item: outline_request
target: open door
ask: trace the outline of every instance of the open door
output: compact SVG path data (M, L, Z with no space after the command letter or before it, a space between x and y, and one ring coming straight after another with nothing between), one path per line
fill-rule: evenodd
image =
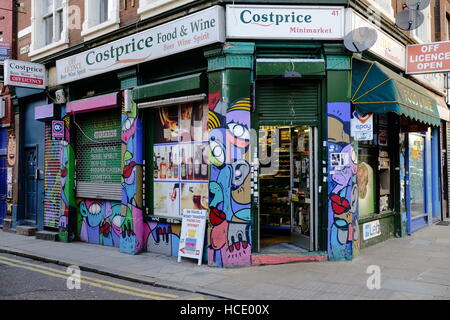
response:
M261 252L273 253L300 252L307 252L315 250L316 220L317 205L316 196L316 172L317 168L316 159L316 144L317 128L308 126L261 126L259 133L259 150L260 168L259 177L260 195L259 199L260 237Z

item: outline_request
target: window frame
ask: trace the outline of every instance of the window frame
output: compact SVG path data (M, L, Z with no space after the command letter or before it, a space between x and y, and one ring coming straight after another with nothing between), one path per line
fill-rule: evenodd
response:
M137 11L138 14L141 15L141 21L148 18L153 17L169 10L174 9L178 7L194 1L195 0L139 0L139 7Z
M69 41L68 18L68 8L69 0L61 0L61 6L57 7L57 0L52 0L52 11L51 13L44 9L46 2L39 0L32 0L31 5L31 42L29 56L38 58L60 50L62 46L68 46ZM47 32L42 32L42 30L46 30L45 19L51 17L52 17L52 42L47 43ZM59 23L55 23L59 12L61 12L62 20L62 30L58 32ZM60 35L57 39L56 34Z
M118 29L120 26L120 5L119 0L108 0L107 13L107 18L104 22L99 22L101 13L101 3L98 1L88 0L84 0L84 21L82 26L81 35L85 41L95 38Z

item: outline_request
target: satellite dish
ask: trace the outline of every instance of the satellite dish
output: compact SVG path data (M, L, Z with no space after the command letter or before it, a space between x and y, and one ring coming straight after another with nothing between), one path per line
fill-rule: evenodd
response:
M354 52L360 53L372 47L376 42L378 38L377 32L373 29L368 27L361 27L353 30L344 37L344 45L349 51Z
M405 10L398 13L397 12L396 19L396 26L403 30L413 30L419 27L424 21L424 16L422 12L421 11L409 9L410 10Z
M409 9L418 10L423 10L429 6L430 2L430 0L408 0L406 1L406 5Z

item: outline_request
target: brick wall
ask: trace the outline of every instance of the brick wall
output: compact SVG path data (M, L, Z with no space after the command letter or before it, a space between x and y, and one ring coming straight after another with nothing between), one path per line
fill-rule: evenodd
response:
M120 27L124 27L135 23L139 21L140 17L137 12L139 5L139 0L119 0L120 10ZM74 28L69 31L69 46L72 47L84 42L84 38L81 36L82 26L84 19L84 0L69 0L69 6L78 6L80 9L80 28ZM25 13L18 14L17 30L19 31L24 30L31 25L31 0L21 0L24 4L24 8L20 9ZM28 56L29 49L27 50L28 46L31 45L31 34L26 34L26 35L18 39L16 47L18 54L18 59L23 60L30 60ZM74 19L73 12L69 9L69 20Z

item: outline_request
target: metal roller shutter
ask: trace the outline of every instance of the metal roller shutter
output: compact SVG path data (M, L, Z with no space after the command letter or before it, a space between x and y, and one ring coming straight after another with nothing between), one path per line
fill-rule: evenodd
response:
M61 208L61 194L62 190L61 183L61 158L62 146L60 141L52 139L52 130L51 126L48 122L45 127L45 165L44 170L45 170L44 193L44 226L47 227L57 228L58 226L59 213Z
M281 83L269 82L257 82L256 95L257 112L260 125L304 125L317 126L319 121L319 108L320 86L316 83L306 83L282 81Z
M119 111L108 111L95 114L91 114L82 116L77 116L74 121L77 128L76 155L76 179L77 183L76 192L77 197L81 198L111 200L121 201L122 154L121 131L121 117Z

